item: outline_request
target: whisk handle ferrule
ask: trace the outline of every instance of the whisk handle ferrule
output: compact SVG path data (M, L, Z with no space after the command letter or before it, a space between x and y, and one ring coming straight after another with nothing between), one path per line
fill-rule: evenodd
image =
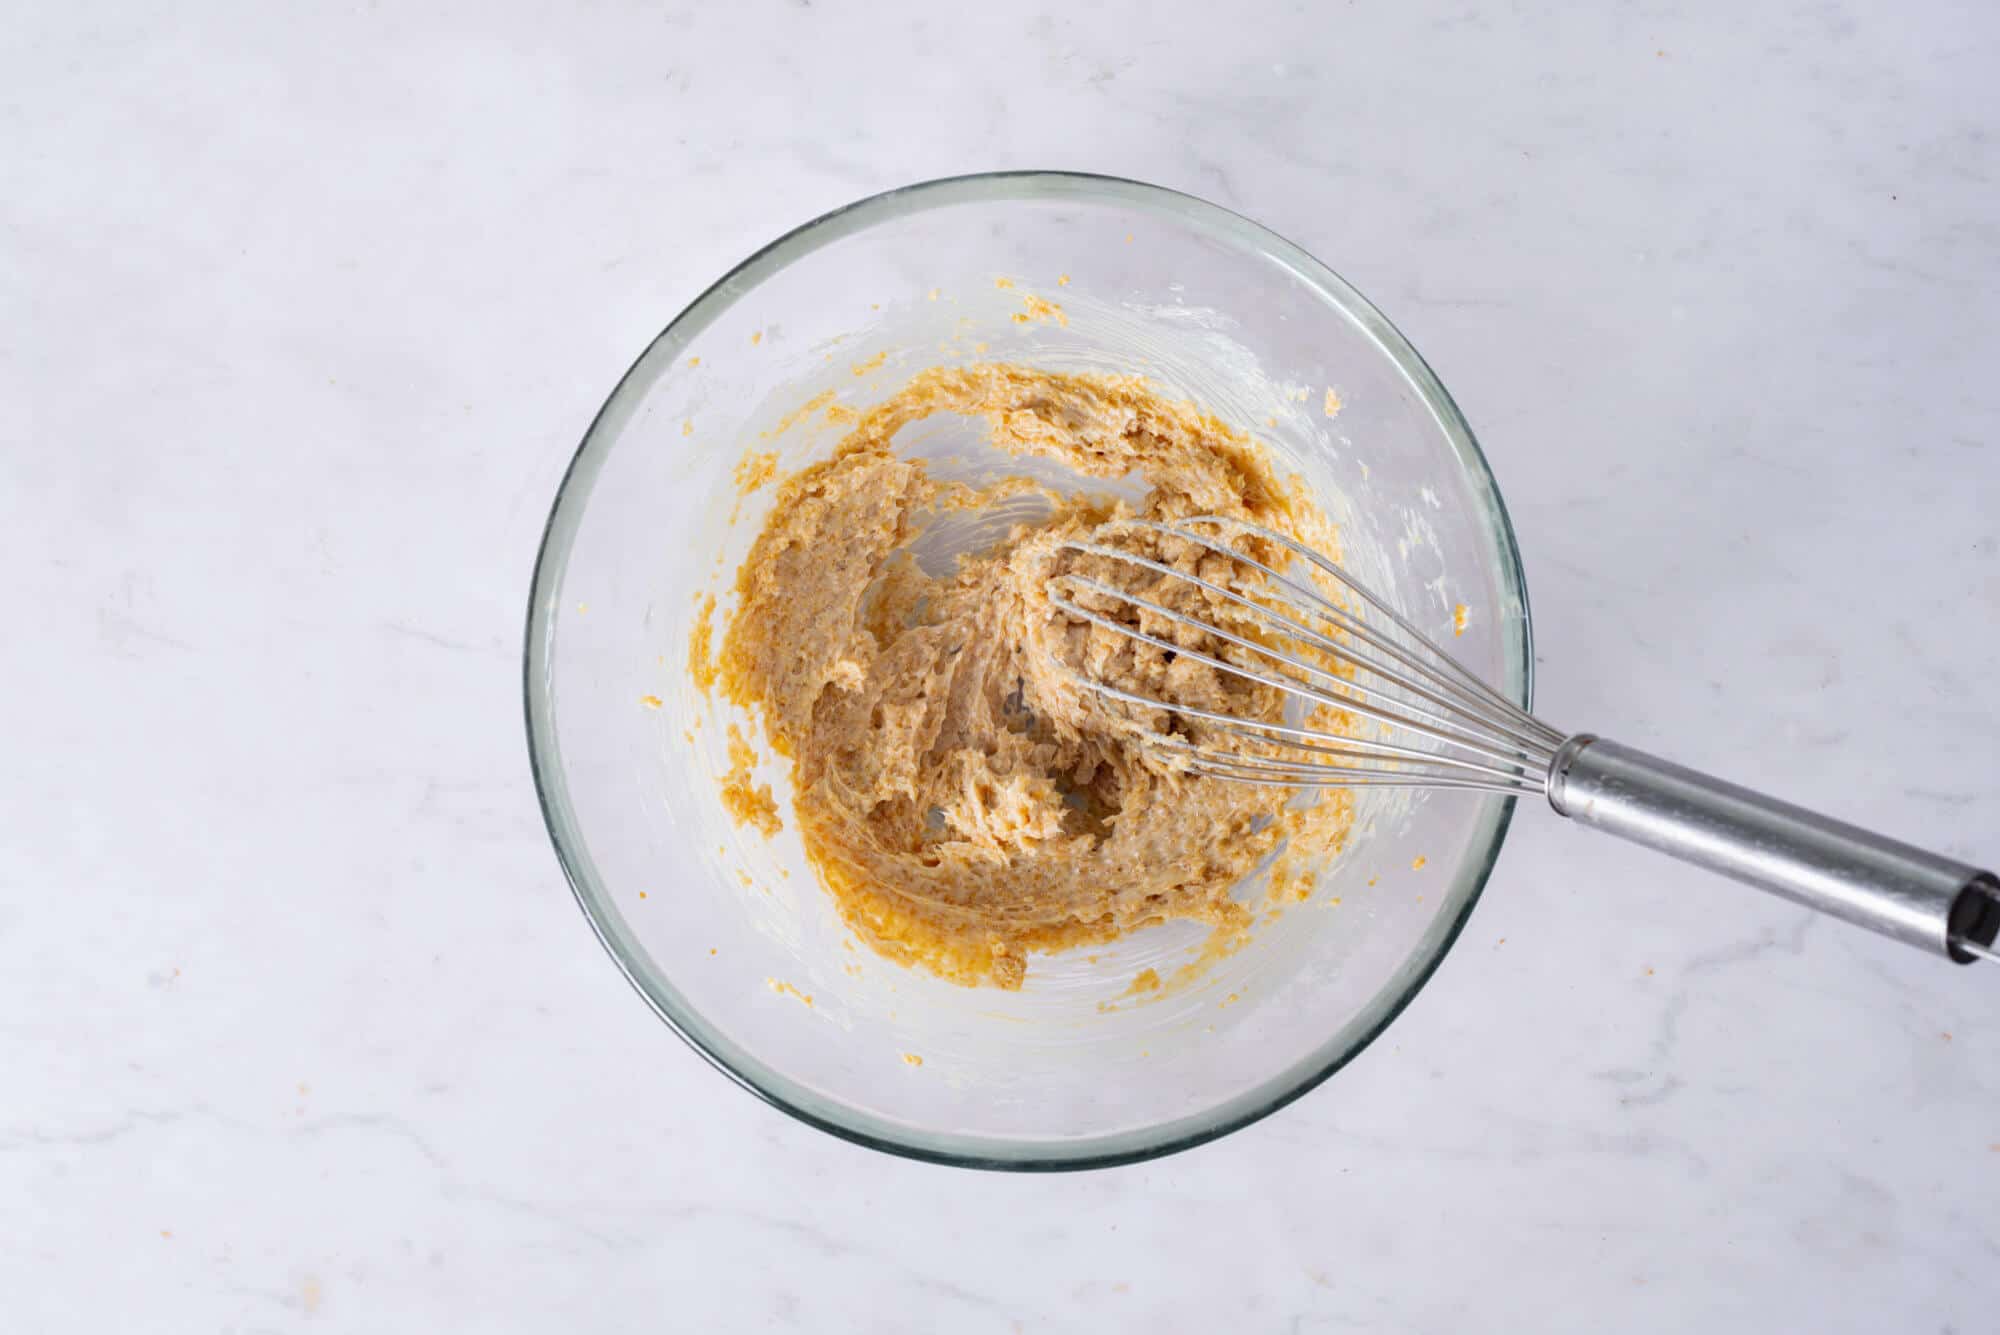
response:
M1991 951L2000 922L2000 881L1992 873L1914 847L1594 736L1579 733L1561 745L1549 770L1548 796L1557 813L1964 964Z

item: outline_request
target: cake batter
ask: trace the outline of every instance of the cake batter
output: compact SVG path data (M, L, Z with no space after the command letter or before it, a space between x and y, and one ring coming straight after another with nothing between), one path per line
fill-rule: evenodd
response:
M1288 812L1289 792L1187 776L1136 743L1134 725L1184 730L1180 715L1143 720L1076 687L1069 668L1131 691L1256 717L1278 717L1277 692L1074 619L1048 605L1047 580L1070 568L1219 624L1242 624L1242 613L1193 586L1109 560L1057 552L1057 544L1117 517L1239 516L1334 552L1332 528L1244 433L1132 376L1074 375L992 364L928 370L855 420L829 457L787 478L735 581L738 597L715 667L728 700L761 713L767 743L794 765L794 815L807 855L851 930L880 953L962 983L1020 987L1032 953L1105 942L1142 927L1179 918L1209 923L1225 939L1245 932L1253 913L1230 893L1286 837L1317 848L1335 847L1351 808L1343 794ZM900 429L941 412L985 419L994 445L1013 455L1046 457L1094 479L1140 474L1153 489L1135 509L1101 498L1055 495L1020 477L979 490L937 480L893 448ZM1051 509L939 579L924 574L908 550L928 520L945 510L978 507L1027 491L1042 492ZM1225 583L1233 563L1171 539L1152 539L1146 554Z

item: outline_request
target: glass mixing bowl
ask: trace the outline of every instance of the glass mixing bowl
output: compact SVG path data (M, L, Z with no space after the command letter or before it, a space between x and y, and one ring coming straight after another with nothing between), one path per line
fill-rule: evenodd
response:
M1253 222L1179 193L1119 179L1030 172L938 180L866 199L810 223L757 253L695 300L638 358L591 425L557 494L534 575L527 627L525 693L532 763L551 837L585 914L618 965L660 1017L718 1068L761 1097L823 1130L884 1150L956 1164L1015 1169L1072 1168L1137 1160L1205 1142L1273 1111L1334 1073L1385 1028L1426 980L1458 933L1496 859L1513 801L1481 794L1360 791L1348 846L1319 868L1310 899L1265 913L1249 943L1180 986L1134 995L1131 980L1149 966L1164 976L1199 953L1206 929L1169 923L1097 948L1033 957L1021 991L961 988L886 961L852 938L815 882L789 820L788 772L765 756L758 777L772 782L788 827L770 840L729 820L719 797L731 710L696 687L688 665L704 596L717 595L716 635L727 621L733 573L766 514L774 488L739 494L734 472L748 450L775 451L784 470L825 454L839 430L796 410L819 393L865 407L926 366L996 359L1064 370L1136 371L1258 436L1340 525L1344 562L1487 680L1527 706L1532 660L1526 590L1501 496L1466 423L1427 365L1380 313L1322 263ZM947 475L975 476L996 462L975 423L933 418L897 441ZM1030 318L1029 295L1060 305L1064 318ZM761 752L761 729L735 719ZM1264 904L1261 882L1238 893Z

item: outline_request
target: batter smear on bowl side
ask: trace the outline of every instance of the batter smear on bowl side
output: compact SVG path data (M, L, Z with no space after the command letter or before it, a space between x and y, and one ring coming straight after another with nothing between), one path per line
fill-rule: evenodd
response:
M1182 580L1056 547L1108 520L1214 514L1248 519L1332 554L1333 527L1247 435L1190 405L1163 397L1141 377L1062 374L991 364L927 370L856 420L828 457L787 478L735 581L739 599L714 666L729 701L760 712L768 744L793 764L795 817L808 857L849 927L880 954L960 983L1020 987L1032 953L1100 943L1176 918L1212 924L1209 952L1248 931L1254 911L1230 892L1288 837L1294 851L1338 849L1352 815L1348 794L1334 791L1303 808L1284 791L1181 774L1137 745L1132 712L1077 689L1069 668L1153 698L1275 721L1285 705L1277 691L1075 619L1048 605L1049 576L1070 569L1224 626L1259 633L1244 612ZM1048 458L1092 479L1139 475L1152 489L1135 508L1107 498L1056 494L1021 476L978 488L937 480L893 447L903 427L944 412L984 419L993 444L1010 455ZM923 573L909 548L933 517L1037 493L1049 508L939 579ZM1158 536L1144 554L1226 585L1234 563ZM1162 711L1138 725L1182 730L1191 725ZM1209 643L1197 647L1228 659L1241 651ZM1163 618L1156 632L1171 640L1179 631Z

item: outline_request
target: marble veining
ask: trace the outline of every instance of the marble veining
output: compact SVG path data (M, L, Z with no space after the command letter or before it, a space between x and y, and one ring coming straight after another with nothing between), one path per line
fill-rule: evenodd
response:
M2000 859L2000 560L1999 231L1999 18L1961 5L1249 5L954 7L929 4L146 6L97 2L12 7L0 63L0 508L13 620L0 666L7 771L0 781L0 1293L7 1330L1548 1331L1987 1331L2000 1302L2000 972L1982 977L1523 812L1466 938L1390 1033L1329 1085L1248 1131L1163 1163L1044 1180L961 1173L885 1158L800 1127L718 1078L631 996L577 915L542 833L522 745L517 657L524 592L546 506L580 432L630 358L681 305L756 244L854 196L937 174L1044 164L1148 178L1238 208L1303 243L1377 300L1438 369L1480 434L1515 515L1536 607L1540 710L1969 858Z

